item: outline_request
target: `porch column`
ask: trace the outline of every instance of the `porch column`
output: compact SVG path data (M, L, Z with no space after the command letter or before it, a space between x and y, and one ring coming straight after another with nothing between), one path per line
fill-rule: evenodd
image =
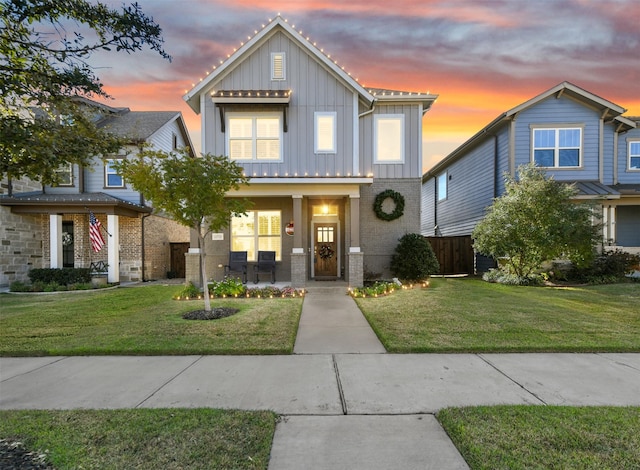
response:
M50 214L49 240L50 254L50 268L62 268L63 266L62 232L62 216L57 214Z
M307 278L307 258L303 242L303 235L302 201L303 195L293 195L293 221L294 225L293 246L291 256L291 279L292 287L297 288L305 287Z
M108 272L107 281L110 283L120 283L119 250L119 216L111 214L107 214L107 225L108 239L107 243L108 257Z
M348 282L351 287L362 287L364 280L364 266L363 261L364 255L361 251L360 246L360 195L350 195L350 244L348 256L349 258L348 277Z
M350 233L351 239L349 252L360 252L360 212L359 208L360 202L360 195L350 195Z

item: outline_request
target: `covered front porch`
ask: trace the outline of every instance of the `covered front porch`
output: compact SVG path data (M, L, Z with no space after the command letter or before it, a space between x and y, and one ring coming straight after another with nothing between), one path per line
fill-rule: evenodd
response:
M253 284L254 279L253 272L259 250L276 250L276 280L297 288L304 288L311 281L329 281L342 280L352 286L362 286L364 273L363 259L364 255L360 245L360 186L372 183L372 178L295 178L286 180L271 178L254 178L248 186L229 194L229 197L245 197L253 201L250 219L243 225L232 222L229 228L208 237L205 243L207 270L207 279L220 281L224 276L224 265L228 263L229 251L248 251L248 284ZM199 286L199 249L196 237L192 237L191 247L187 256L187 280Z

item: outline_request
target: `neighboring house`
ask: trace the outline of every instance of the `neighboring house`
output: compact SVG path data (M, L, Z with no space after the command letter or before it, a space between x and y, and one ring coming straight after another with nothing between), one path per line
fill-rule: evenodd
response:
M131 143L117 155L93 159L89 168L70 165L59 169L62 181L53 188L27 179L12 182L4 178L0 183L0 285L7 285L14 281L26 281L28 272L32 268L90 267L91 263L102 261L108 264L108 282L147 280L166 277L169 271L184 275L184 253L188 250L189 230L160 215L150 215L152 209L145 202L139 193L135 191L112 170L113 159L135 158L141 145L146 143L157 149L168 151L182 147L192 147L182 115L176 111L131 111L127 108L115 108L81 98L88 111L94 114L99 126L127 139ZM89 215L92 211L101 223L106 244L98 253L93 252L89 237Z
M505 192L504 173L515 176L520 165L533 162L542 167L557 181L575 183L579 192L576 199L593 200L601 207L604 243L631 252L640 252L640 118L623 117L624 108L569 83L564 82L501 115L427 172L423 177L421 234L432 237L469 236L476 225L484 216L493 199Z
M251 183L228 196L250 198L254 204L247 216L232 218L229 229L208 237L205 248L208 261L208 278L221 279L231 251L248 251L250 279L258 251L276 251L276 279L303 287L309 280L344 279L354 286L362 285L364 277L389 276L390 257L402 234L420 231L420 199L422 168L422 118L435 100L436 95L365 88L332 59L313 44L284 19L278 16L245 42L225 61L217 66L184 97L193 110L201 115L203 152L227 156L242 166ZM396 191L405 201L403 215L391 221L379 219L373 209L375 197L386 190ZM187 279L198 283L197 242L193 239L191 252L187 257ZM384 213L392 213L396 207L390 197L383 204Z

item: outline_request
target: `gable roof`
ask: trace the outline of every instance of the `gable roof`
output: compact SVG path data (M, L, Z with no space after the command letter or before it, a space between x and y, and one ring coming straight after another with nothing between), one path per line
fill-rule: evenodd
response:
M552 96L559 98L564 95L572 98L600 111L601 115L606 119L617 122L619 127L629 129L637 127L635 122L621 115L627 110L616 104L587 91L569 82L565 81L519 105L503 113L426 172L423 176L423 182L432 177L488 138L494 135L494 133L508 122L512 120L522 111L531 107Z
M340 78L353 89L357 91L361 99L370 105L375 101L375 97L347 72L328 56L314 45L284 19L279 15L266 25L238 49L224 62L204 78L182 97L196 113L200 114L200 95L208 90L212 85L220 80L246 58L255 49L278 31L283 31L293 40L317 60L322 63L335 75Z

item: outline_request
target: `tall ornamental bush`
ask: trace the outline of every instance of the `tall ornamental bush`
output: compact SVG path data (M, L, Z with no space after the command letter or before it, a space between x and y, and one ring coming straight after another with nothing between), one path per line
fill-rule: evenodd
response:
M431 246L427 239L421 235L416 233L409 233L400 238L397 246L391 260L391 272L397 277L402 280L416 282L423 280L438 272L440 268L439 263Z

